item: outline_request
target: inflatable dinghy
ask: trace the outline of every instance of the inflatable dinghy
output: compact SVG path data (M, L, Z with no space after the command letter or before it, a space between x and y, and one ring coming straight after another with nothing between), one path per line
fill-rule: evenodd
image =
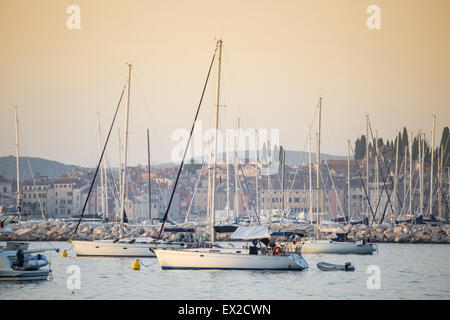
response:
M354 271L355 269L355 267L351 265L351 263L350 262L346 262L344 265L340 265L332 264L324 262L321 262L317 264L317 266L318 268L323 271Z

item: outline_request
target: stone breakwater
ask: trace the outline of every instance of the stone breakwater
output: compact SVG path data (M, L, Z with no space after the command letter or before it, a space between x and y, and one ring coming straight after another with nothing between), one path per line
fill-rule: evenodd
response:
M359 240L364 239L374 243L450 243L450 225L409 225L403 226L377 225L370 226L362 225L345 226L343 231L347 233L349 240ZM9 233L0 233L0 241L63 241L71 239L76 225L75 221L71 223L59 222L23 222L18 224L10 224L7 226L15 232ZM80 224L75 239L82 240L100 240L117 239L120 235L119 224L113 223L97 224L84 222ZM125 238L142 237L151 237L159 234L159 226L143 225L125 225L123 228L123 234ZM195 229L194 238L198 240L209 239L210 235L210 227L205 224L185 224L183 227ZM169 240L175 241L180 240L180 234L176 234L167 232L163 232L162 237ZM296 230L306 237L314 237L315 233L314 228ZM322 232L318 234L321 239L330 239L335 236L329 233ZM230 233L224 234L216 234L216 240L227 240ZM292 230L292 227L286 225L280 230Z

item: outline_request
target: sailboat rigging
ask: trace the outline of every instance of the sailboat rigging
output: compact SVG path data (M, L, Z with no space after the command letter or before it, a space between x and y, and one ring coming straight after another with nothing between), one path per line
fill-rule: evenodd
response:
M253 245L248 248L224 248L215 244L214 229L214 223L215 205L214 201L215 185L215 173L217 149L217 137L219 110L220 76L221 65L222 41L218 39L211 66L217 51L218 55L218 70L217 81L215 123L216 133L214 137L214 148L212 172L211 210L210 225L211 235L210 239L212 247L175 249L162 249L158 248L154 250L162 269L213 269L276 270L302 270L308 268L308 265L299 253L293 252L279 252L280 247L276 247L273 251L269 244L270 235L266 226L250 227L238 227L235 232L231 235L231 239L237 239L247 241L252 241ZM184 159L184 157L178 173L176 182L172 191L172 196L175 189ZM166 210L165 219L168 212L169 206ZM190 137L185 152L189 145ZM197 118L199 108L195 118Z

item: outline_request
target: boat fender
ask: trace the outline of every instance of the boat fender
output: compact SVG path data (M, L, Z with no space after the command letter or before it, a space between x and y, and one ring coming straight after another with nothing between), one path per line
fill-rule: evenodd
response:
M277 246L273 248L273 254L276 255L281 254L282 252L282 251L281 247Z

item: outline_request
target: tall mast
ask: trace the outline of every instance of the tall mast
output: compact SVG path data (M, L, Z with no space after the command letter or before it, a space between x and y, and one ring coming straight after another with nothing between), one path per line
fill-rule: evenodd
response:
M217 43L218 49L218 65L217 74L216 97L215 123L214 146L214 150L212 180L212 190L211 199L212 205L211 220L211 242L215 241L214 229L215 213L215 196L216 174L217 148L217 140L219 121L219 116L220 94L220 85L221 67L222 45L223 40L219 39Z
M239 186L239 182L238 165L239 167L238 158L238 154L239 138L240 118L237 118L236 124L237 132L237 136L235 142L235 150L234 163L235 183L235 203L234 208L236 216L234 217L238 218L239 216L239 190L240 192Z
M230 219L230 196L229 169L229 151L227 150L225 150L226 164L226 206L227 220L229 223Z
M122 175L121 200L120 221L123 225L124 217L124 203L126 195L126 179L127 157L127 153L128 135L129 113L130 92L131 78L131 71L132 65L127 63L128 67L128 74L127 91L126 108L125 127L124 134L125 138L124 143L124 154L123 171Z
M20 184L19 163L19 156L18 129L19 123L18 119L17 106L15 106L15 127L16 145L15 143L16 151L16 177L17 181L16 182L17 186L17 190L16 194L17 198L17 210L19 214L19 220L21 217L21 203L20 188Z
M255 179L256 179L255 183L255 187L256 209L258 215L260 214L259 199L259 181L258 170L259 150L259 145L258 132L257 128L255 132L256 138L256 151L255 149L256 155L255 174Z
M208 175L207 202L207 219L210 220L211 218L211 192L212 186L211 188L212 168L211 162L212 154L212 143L213 137L211 137L209 143L209 148L208 153L209 151L208 166Z
M430 178L430 191L429 210L429 215L431 218L433 206L433 177L434 169L433 171L434 161L434 147L435 127L435 123L436 117L437 116L433 115L432 130L432 137L431 156L431 164L430 169L431 167Z
M403 201L402 212L405 212L406 210L407 192L407 154L408 146L404 146L404 168L403 187L404 190L403 195Z
M268 226L270 230L272 215L272 200L271 202L272 197L270 194L271 183L270 178L271 175L269 162L272 157L272 151L271 146L269 140L267 143L266 155L266 159L267 171L266 170L267 178L267 199L268 219Z
M147 140L148 152L147 156L148 164L148 181L149 189L148 194L149 200L148 219L150 220L152 219L151 212L152 201L151 200L151 179L150 175L151 171L150 162L150 146L149 133L149 129L147 129Z
M316 235L318 236L319 221L320 201L320 150L321 128L321 111L322 97L319 98L318 109L318 123L317 144L317 152L316 156L317 160L316 177L317 201L317 233Z
M281 198L282 202L281 207L282 208L281 213L282 214L281 219L282 220L284 216L285 210L285 152L284 148L282 148L281 159L281 191L282 193Z
M424 201L423 192L423 165L423 158L424 136L424 132L423 134L420 130L419 133L419 175L420 195L420 204L419 211L423 216L423 205Z
M367 193L366 212L368 216L369 208L370 195L369 176L370 173L369 168L369 116L367 113L366 118L366 179Z
M104 178L104 169L103 171L104 165L104 159L102 159L101 167L100 169L101 189L101 198L102 218L103 222L105 219L105 194L104 189L105 191ZM100 121L99 117L99 113L97 112L98 132L98 141L99 147L100 153L102 149L101 132Z
M376 190L375 195L376 193L375 197L377 204L376 208L375 217L377 217L378 210L379 204L379 170L377 162L378 152L378 133L376 129L375 136L375 150L376 156L374 160L375 164L374 168L375 170L375 177L376 181L375 190Z
M438 166L438 178L439 186L442 186L442 145L441 145L439 149ZM442 196L441 192L438 192L438 215L439 219L442 219L442 208L441 204L442 200L441 196Z
M308 136L309 144L308 164L309 174L309 220L312 224L313 218L313 205L312 186L312 168L311 161L312 163L311 156L311 150L312 148L311 143L312 145L311 137L311 133L309 130L309 138Z
M412 215L412 210L413 192L413 185L412 180L413 182L413 176L412 149L412 141L413 133L412 131L410 132L409 147L410 166L410 180L409 185L410 193L409 210L409 214Z
M115 201L116 205L117 203L117 208L120 204L122 192L122 173L123 169L122 164L122 157L121 153L122 153L121 143L120 132L120 128L118 128L118 138L119 156L119 172L118 176L119 182L119 191L118 200ZM119 215L119 221L120 219L120 213Z
M396 223L396 216L398 205L398 201L396 197L397 193L398 185L398 166L399 146L399 136L397 133L396 142L396 149L395 168L394 188L394 203L393 222L394 227Z
M350 221L351 217L351 184L350 165L350 140L348 140L347 143L347 161L348 181L348 208L347 213L348 217L347 220Z

